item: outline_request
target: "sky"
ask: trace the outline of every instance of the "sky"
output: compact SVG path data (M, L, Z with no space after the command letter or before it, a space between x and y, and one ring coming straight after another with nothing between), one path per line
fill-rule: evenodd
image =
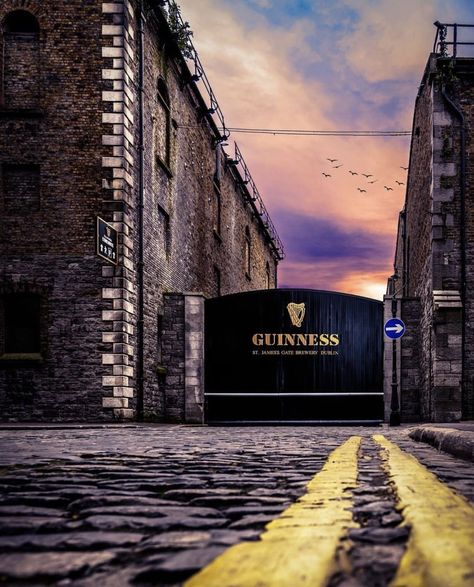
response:
M472 0L214 0L180 0L182 15L193 31L193 40L228 127L323 130L411 130L414 102L435 35L434 21L474 23ZM232 155L233 141L237 142L285 247L286 259L279 264L279 286L332 290L381 299L386 287L386 280L393 272L393 261L398 215L403 206L409 151L409 137L311 137L250 134L231 133L226 151Z

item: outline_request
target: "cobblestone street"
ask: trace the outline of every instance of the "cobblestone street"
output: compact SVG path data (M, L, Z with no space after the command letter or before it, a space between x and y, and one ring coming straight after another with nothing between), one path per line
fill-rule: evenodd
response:
M3 429L1 435L0 572L3 584L107 586L136 585L178 585L232 545L244 541L256 541L266 525L305 493L305 486L324 465L329 454L353 435L363 437L359 457L358 487L354 491L354 518L361 527L349 531L343 550L351 554L332 578L332 585L386 585L395 573L409 532L395 508L396 500L380 465L377 448L370 436L382 433L421 461L452 488L472 501L474 497L474 471L472 465L410 440L403 429L279 427L213 428L182 426L131 426L111 427Z

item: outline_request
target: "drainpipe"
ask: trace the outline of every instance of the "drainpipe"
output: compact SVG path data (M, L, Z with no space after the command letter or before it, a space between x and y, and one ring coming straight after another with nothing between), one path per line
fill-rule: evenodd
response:
M144 163L144 17L143 0L139 0L138 7L138 57L139 61L138 68L138 121L139 129L138 152L139 158L138 167L138 244L137 283L138 287L137 298L137 370L137 418L143 421L144 411L144 294L143 290L144 282Z
M466 335L466 312L465 308L466 298L466 230L465 219L466 205L465 201L466 185L465 177L466 161L465 134L465 121L463 113L459 108L447 94L443 83L441 90L442 95L446 102L457 117L460 123L459 131L461 152L460 171L460 232L461 266L461 291L462 311L463 315L462 320L462 372L461 376L462 394L462 407L468 410L462 415L468 419L471 415L471 406L467 406L465 373L466 351L466 345L465 341Z

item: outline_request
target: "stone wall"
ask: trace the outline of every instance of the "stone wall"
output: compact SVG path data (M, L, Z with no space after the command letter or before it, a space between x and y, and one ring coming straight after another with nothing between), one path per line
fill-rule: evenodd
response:
M11 357L0 348L0 412L2 418L38 420L107 420L113 416L112 411L102 411L103 391L101 378L107 374L102 362L103 349L101 313L109 304L101 302L100 291L107 283L101 274L102 263L95 254L95 215L101 211L101 98L100 75L102 63L101 49L98 41L101 35L101 12L99 4L56 0L6 0L0 4L0 23L10 11L25 9L37 20L39 32L31 38L20 34L11 40L8 32L0 33L0 43L7 52L1 77L7 81L0 106L0 170L4 181L0 181L0 296L34 294L41 298L41 356ZM12 201L21 197L21 205Z
M420 405L420 351L421 347L420 340L420 300L417 298L405 298L401 301L401 317L406 327L406 334L401 338L400 345L400 351L401 355L400 360L400 409L402 422L417 422L421 420Z
M9 38L5 30L0 35L0 50L8 57L1 70L5 90L0 99L0 206L2 218L0 225L0 305L14 292L29 292L41 298L41 352L34 357L6 357L4 335L0 335L0 411L4 419L102 420L135 418L140 405L146 419L198 419L199 406L189 407L199 370L177 373L185 348L171 355L164 334L174 330L163 297L170 292L201 291L205 297L267 287L276 287L277 261L266 230L238 172L216 140L217 129L204 109L199 82L192 79L158 3L144 3L144 101L143 294L143 325L138 313L140 205L139 190L140 143L138 77L140 38L135 0L83 2L79 0L5 0L0 7L0 22L15 9L25 10L36 19L38 30L30 39ZM119 232L119 259L116 267L95 256L97 215L107 221ZM143 398L138 397L139 328L144 332ZM247 231L251 249L249 268L246 261ZM0 326L6 322L0 306Z
M414 407L418 401L421 419L432 421L453 421L473 416L473 366L474 338L469 327L473 318L472 285L474 198L471 175L474 171L469 146L472 140L473 94L472 73L474 69L474 59L453 60L433 54L428 61L415 108L406 201L402 216L404 224L398 235L394 270L398 273L397 295L403 298L403 305L417 330L418 342L418 360L413 363L414 347L402 359L402 371L411 372L418 363L419 375L414 372L402 382L402 397L405 404ZM458 110L463 111L465 147L461 146L461 117ZM411 297L419 300L419 306L410 302Z

